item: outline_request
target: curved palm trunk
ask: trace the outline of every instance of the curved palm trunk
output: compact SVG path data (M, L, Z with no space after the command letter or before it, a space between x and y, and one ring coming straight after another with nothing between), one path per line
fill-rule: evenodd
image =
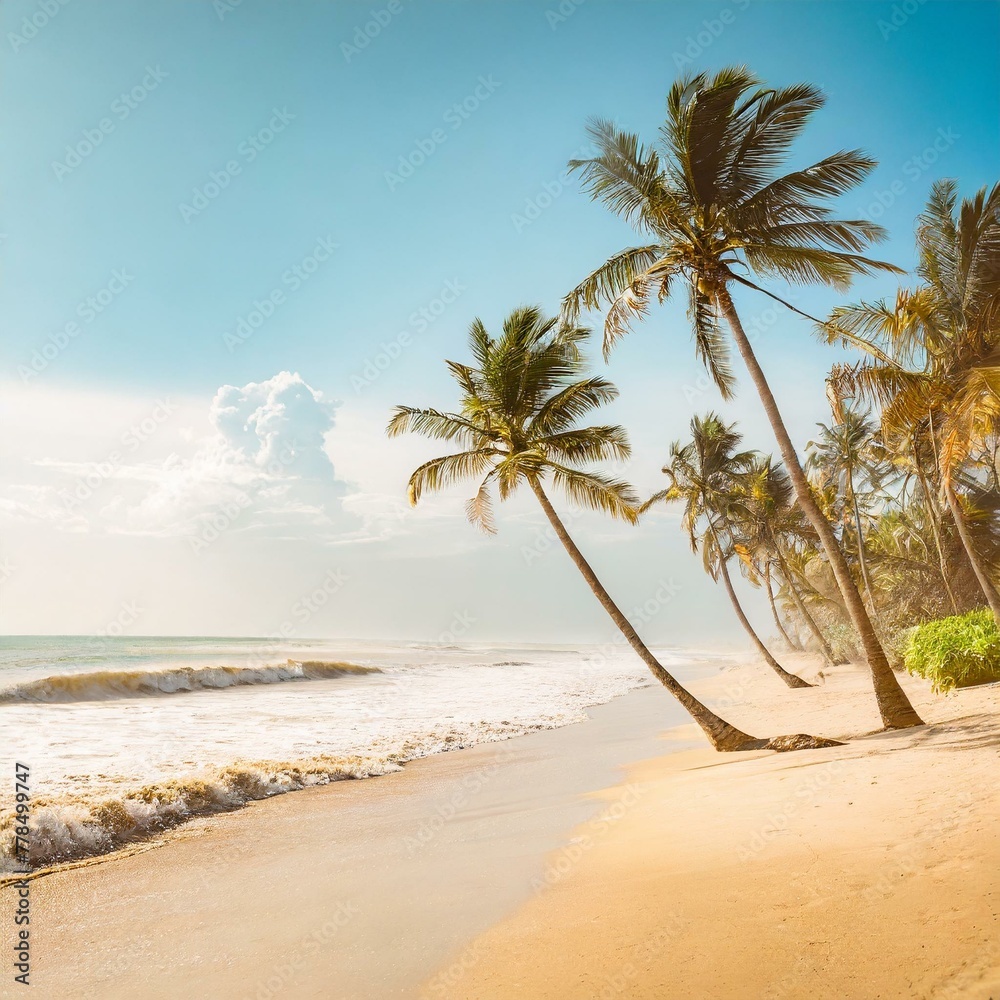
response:
M1000 603L995 586L986 571L974 547L960 503L949 479L945 484L944 489L948 505L956 524L958 534L998 626L1000 626Z
M831 526L816 503L773 395L741 323L728 289L720 284L717 293L718 304L732 331L736 343L766 412L801 507L818 535L826 554L853 623L859 635L871 673L877 702L883 723L888 728L904 728L923 724L896 678L880 643Z
M788 649L801 651L801 643L791 637L782 622L776 606L771 578L770 563L765 565L764 579L765 577L765 587L768 598L770 608L774 622Z
M560 541L600 602L628 642L644 662L656 678L683 706L702 729L716 750L727 751L761 749L768 741L755 738L737 729L714 713L685 689L659 662L643 642L631 624L612 599L581 552L571 538L540 484L534 480L529 480L532 489Z
M806 688L814 686L794 675L788 672L777 662L755 631L743 610L732 583L726 560L720 556L719 563L722 579L738 619L764 660L789 688Z
M806 606L802 597L799 593L789 568L783 557L779 555L779 563L789 591L797 609L805 621L810 631L819 644L822 656L829 666L834 667L836 663L833 653L826 639L818 625Z

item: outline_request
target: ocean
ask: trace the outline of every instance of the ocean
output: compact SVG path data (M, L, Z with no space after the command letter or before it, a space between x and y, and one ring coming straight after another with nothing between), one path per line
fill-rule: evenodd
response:
M395 771L414 758L583 721L586 709L653 682L646 669L627 646L443 645L352 640L276 641L250 638L62 636L0 638L0 722L8 780L0 785L0 865L14 872L14 763L30 768L30 865L35 867L104 853L176 825L193 816L236 808L252 800L340 779L373 777ZM711 653L658 648L662 663L683 678L718 669L725 659ZM682 713L664 691L664 727L684 721Z

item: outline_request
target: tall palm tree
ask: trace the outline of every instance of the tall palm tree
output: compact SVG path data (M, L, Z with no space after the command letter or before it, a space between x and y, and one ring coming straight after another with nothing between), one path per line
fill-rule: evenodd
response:
M1000 625L1000 595L990 572L973 543L966 509L955 487L963 466L971 460L975 446L993 433L1000 414L1000 183L958 204L957 186L950 179L934 183L926 209L918 219L917 236L919 288L899 291L894 303L866 302L834 310L827 326L846 331L874 360L852 367L841 367L836 373L840 392L861 392L882 405L882 429L892 436L925 438L933 452L940 489L986 600Z
M694 417L691 422L691 441L685 444L674 442L670 450L670 461L662 470L668 477L670 486L651 497L643 506L643 510L663 501L684 503L682 523L688 533L692 551L701 548L705 570L716 580L722 580L738 620L769 667L791 688L812 687L807 682L784 669L769 651L752 626L737 596L728 567L729 561L736 553L734 525L741 516L740 511L751 502L744 483L756 456L750 451L737 451L743 437L712 412L703 417Z
M646 314L651 296L662 302L681 283L687 290L697 352L726 399L734 392L734 378L720 320L725 320L764 407L801 506L826 553L868 661L882 720L887 727L898 728L922 724L892 671L833 530L816 503L773 394L739 318L730 290L734 282L783 301L739 272L746 271L795 283L819 282L843 290L856 275L899 269L861 255L867 245L884 237L884 229L867 220L836 220L823 202L858 185L876 163L858 151L840 151L806 168L779 176L778 170L790 146L825 100L818 89L806 84L767 89L743 66L681 79L670 90L658 149L642 145L637 137L604 120L594 120L589 129L599 155L572 163L592 197L632 223L649 241L616 253L566 296L563 307L566 322L575 322L581 310L608 304L604 342L606 355L633 320Z
M424 463L409 477L408 498L415 505L426 491L438 490L469 478L480 481L477 492L465 507L469 520L487 532L494 532L492 492L506 501L524 484L532 491L561 543L612 620L658 681L676 697L718 750L793 749L830 743L807 737L781 737L769 742L751 737L722 719L686 690L657 660L611 597L571 537L548 497L543 483L550 482L581 507L600 511L628 522L635 522L637 498L626 482L580 466L609 459L625 459L630 452L626 434L620 426L577 426L582 417L618 396L614 386L601 377L586 377L579 345L590 331L577 327L558 329L556 319L545 319L536 308L519 308L506 317L500 337L493 338L477 318L468 332L473 364L446 362L462 392L458 412L397 406L386 431L391 437L411 432L452 443L463 450Z

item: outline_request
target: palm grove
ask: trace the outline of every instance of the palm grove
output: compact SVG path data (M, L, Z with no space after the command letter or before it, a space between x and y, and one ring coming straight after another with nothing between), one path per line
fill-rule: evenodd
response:
M766 591L777 634L787 648L814 648L830 663L853 656L867 662L882 722L891 729L922 724L893 671L903 660L942 688L992 677L1000 644L1000 602L993 579L1000 557L994 514L1000 504L997 452L1000 442L1000 185L960 203L952 182L937 182L917 226L918 265L914 287L897 291L894 299L843 305L825 319L807 316L767 285L821 283L844 293L857 275L901 275L899 268L866 255L886 232L870 220L836 218L829 202L860 184L877 164L858 150L838 151L807 168L781 173L791 147L825 98L813 85L767 88L742 66L681 79L669 91L665 123L652 146L602 119L588 126L596 156L570 162L590 197L632 225L638 240L599 265L565 296L558 318L524 307L513 310L495 337L477 319L469 331L470 362L446 362L461 395L455 411L397 406L387 432L413 432L441 440L457 450L421 465L409 479L409 500L469 479L477 486L465 509L470 521L494 532L494 496L505 501L523 486L534 495L559 539L604 609L657 679L680 701L718 750L824 745L813 737L754 738L731 725L694 697L656 660L572 539L549 494L556 489L575 504L631 523L664 502L683 505L682 525L709 574L724 586L737 616L766 662L790 688L810 686L783 666L750 624L733 585L734 573ZM665 466L666 488L644 501L627 483L598 469L630 455L623 427L584 423L618 394L608 379L588 373L580 348L590 332L579 323L584 311L603 310L605 359L655 303L685 295L696 351L725 401L737 388L731 350L734 343L773 430L781 460L743 448L740 432L714 412L692 418L690 441L673 443ZM783 304L828 341L857 349L857 363L834 366L825 386L832 413L800 458L731 296L734 285Z

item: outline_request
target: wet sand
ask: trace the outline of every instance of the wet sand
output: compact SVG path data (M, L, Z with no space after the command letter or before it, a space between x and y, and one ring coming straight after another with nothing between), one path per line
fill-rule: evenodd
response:
M401 773L360 781L345 781L253 803L239 812L194 821L166 836L161 847L47 875L32 881L32 996L48 1000L149 998L235 1000L278 997L364 1000L416 996L418 984L452 953L532 895L549 853L601 806L586 794L621 781L620 765L664 752L660 734L684 717L662 690L649 688L589 710L589 722L413 761ZM12 904L12 890L6 887L0 907L5 923ZM5 952L4 976L11 975Z
M740 727L761 737L804 731L848 740L844 747L795 753L714 754L659 687L644 689L593 710L587 723L416 761L399 774L288 794L178 829L147 851L45 876L32 882L33 996L45 998L166 998L379 1000L383 998L719 1000L997 1000L1000 984L1000 685L969 689L942 699L910 677L904 682L930 726L900 733L880 733L869 680L858 668L837 668L811 690L789 691L761 665L751 663L691 684ZM813 679L816 665L789 660L788 666ZM6 921L12 894L5 888L1 911Z

